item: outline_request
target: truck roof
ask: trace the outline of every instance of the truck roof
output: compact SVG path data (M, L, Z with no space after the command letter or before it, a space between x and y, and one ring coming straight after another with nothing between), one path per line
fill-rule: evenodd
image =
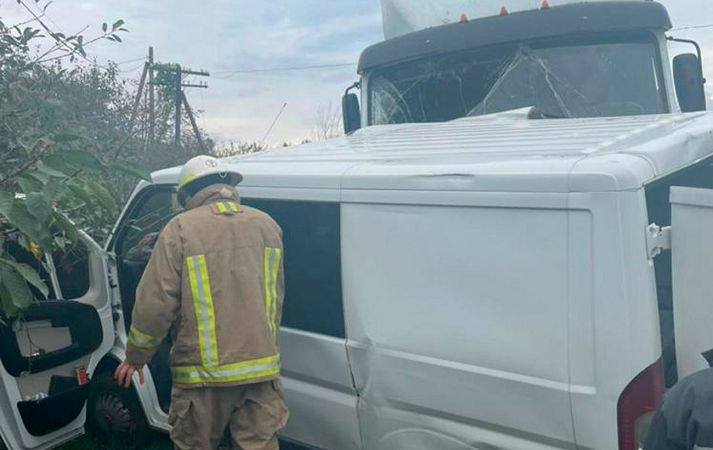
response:
M543 0L401 0L381 0L384 35L387 39L432 27L452 23L456 23L464 19L475 20L499 15L503 6L512 14L517 12L542 9ZM553 8L568 4L601 1L609 3L613 0L548 0L549 6ZM650 0L636 0L641 2ZM630 0L617 0L621 1L632 1Z
M667 10L659 3L651 1L599 1L554 6L545 10L529 10L510 14L433 27L407 34L375 44L365 49L361 54L358 67L360 73L394 64L435 55L491 46L565 36L598 33L611 33L661 29L668 30L672 25Z
M513 192L592 192L634 190L662 177L713 156L713 113L675 114L606 118L529 120L526 109L439 123L386 125L368 127L346 137L225 159L229 164L245 176L241 188L285 188L309 191L350 189L395 190L435 190ZM180 166L153 173L154 183L176 183Z

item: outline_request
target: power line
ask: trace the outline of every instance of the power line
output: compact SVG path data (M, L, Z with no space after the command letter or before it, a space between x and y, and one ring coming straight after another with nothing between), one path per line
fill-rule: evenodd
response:
M713 24L705 24L703 25L696 25L692 26L680 27L672 29L672 31L679 31L695 29L702 29L713 28Z
M129 69L117 69L117 72L122 73L129 73L134 72L144 66L144 63L143 63Z
M216 78L230 78L230 75L238 74L253 73L278 72L291 71L298 71L320 69L345 67L357 65L354 63L337 63L335 64L309 65L303 66L280 67L248 69L240 69L229 71L222 71L214 72L214 74L221 74L225 76L214 77Z
M60 26L46 13L46 10L41 10L39 4L35 3L34 4L40 12L40 17L45 16L58 30L59 28L60 32L64 33ZM27 6L23 4L23 6L27 7Z
M145 56L141 56L143 57L138 57L136 58L118 62L114 62L115 65L121 65L131 63L133 62L144 61L147 59Z

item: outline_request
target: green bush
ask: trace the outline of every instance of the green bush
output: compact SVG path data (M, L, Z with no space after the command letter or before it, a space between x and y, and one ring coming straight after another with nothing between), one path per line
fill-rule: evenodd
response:
M100 67L89 60L85 49L88 44L104 39L120 42L119 34L127 31L122 20L102 26L103 33L88 40L81 35L67 36L52 31L39 16L33 15L22 26L8 25L0 19L0 320L13 319L33 302L31 287L46 296L48 289L31 266L18 263L6 250L8 240L15 241L42 261L42 255L72 247L81 228L100 242L106 239L126 199L139 179L149 177L150 170L179 164L200 151L193 137L186 132L180 149L173 145L171 103L170 93L159 90L157 96L156 140L147 146L147 127L141 124L146 111L137 111L136 127L132 123L135 83L119 78L116 66ZM37 4L45 8L50 4Z

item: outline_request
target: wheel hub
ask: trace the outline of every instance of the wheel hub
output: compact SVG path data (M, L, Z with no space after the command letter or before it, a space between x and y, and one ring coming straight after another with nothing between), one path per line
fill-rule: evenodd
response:
M123 402L121 398L116 394L107 392L102 394L98 399L96 403L96 415L105 430L115 436L123 436L129 438L137 433L137 425L130 411Z

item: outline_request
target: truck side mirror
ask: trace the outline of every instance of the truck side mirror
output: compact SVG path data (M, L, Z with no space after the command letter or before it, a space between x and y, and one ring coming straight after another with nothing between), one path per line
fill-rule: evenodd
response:
M701 62L697 55L691 53L679 55L674 58L673 67L675 86L678 99L681 108L683 112L706 111L705 80L703 76Z
M353 93L346 93L342 99L342 110L344 131L347 135L357 130L361 127L361 117L359 101L357 95Z

